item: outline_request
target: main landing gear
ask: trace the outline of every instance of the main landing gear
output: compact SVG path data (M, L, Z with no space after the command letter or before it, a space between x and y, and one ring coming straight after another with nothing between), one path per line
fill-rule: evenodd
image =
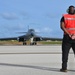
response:
M34 43L30 43L30 45L37 45L37 42L32 42Z
M23 45L27 45L26 40L25 42L24 40Z

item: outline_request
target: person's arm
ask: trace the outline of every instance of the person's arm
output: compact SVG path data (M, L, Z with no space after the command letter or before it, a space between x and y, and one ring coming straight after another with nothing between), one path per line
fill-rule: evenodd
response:
M63 31L71 37L71 35L67 30L65 27L64 21L64 17L63 16L60 22L60 26Z

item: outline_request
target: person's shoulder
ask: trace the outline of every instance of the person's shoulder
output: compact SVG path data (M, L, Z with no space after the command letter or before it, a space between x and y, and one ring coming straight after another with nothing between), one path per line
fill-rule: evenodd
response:
M64 17L68 15L69 14L62 14L62 18L61 18L60 22L64 22Z
M63 15L60 21L60 22L64 22L64 17Z
M70 14L63 14L62 16L64 16L62 17L66 16Z

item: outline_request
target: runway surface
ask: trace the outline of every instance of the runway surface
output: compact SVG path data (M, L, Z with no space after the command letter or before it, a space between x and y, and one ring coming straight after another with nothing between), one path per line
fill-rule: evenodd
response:
M59 75L75 75L75 65L74 56L72 50L70 51L68 65L68 71L69 72L65 73L59 71L61 67L61 59L62 61L61 56L61 52L62 54L61 49L61 45L52 45L46 46L40 45L42 46L0 46L0 75L56 75L54 74Z

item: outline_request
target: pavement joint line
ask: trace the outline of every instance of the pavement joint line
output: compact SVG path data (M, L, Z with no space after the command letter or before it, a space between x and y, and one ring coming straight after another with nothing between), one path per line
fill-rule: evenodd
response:
M13 54L63 54L60 52L34 52L32 53L0 53L0 55L4 55ZM70 52L70 54L73 54L73 52Z

